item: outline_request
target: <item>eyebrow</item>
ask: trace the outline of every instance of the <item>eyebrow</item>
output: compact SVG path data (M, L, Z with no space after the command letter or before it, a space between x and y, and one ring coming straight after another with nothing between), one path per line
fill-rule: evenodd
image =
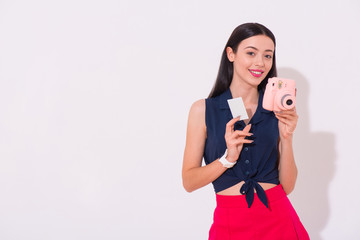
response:
M245 49L249 48L259 51L257 48L252 46L247 46L249 47L243 48ZM269 50L265 50L265 52L273 52L273 50L267 49Z

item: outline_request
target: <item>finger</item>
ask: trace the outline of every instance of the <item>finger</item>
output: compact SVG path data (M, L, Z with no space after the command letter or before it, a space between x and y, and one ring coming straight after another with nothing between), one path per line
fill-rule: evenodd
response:
M275 115L279 120L279 118L286 119L293 121L297 121L298 117L295 113L295 115L291 114L275 114Z
M250 125L247 125L242 131L240 130L235 130L232 134L230 138L231 139L236 139L240 137L243 138L248 137L253 135L254 134L249 132L249 131L251 127L251 123Z
M283 121L288 119L288 117L286 116L280 115L276 115L276 117L278 120L282 120Z
M232 142L233 145L246 144L246 143L249 144L253 143L254 140L245 139L243 138L239 138L239 139Z
M234 127L233 127L236 122L240 120L240 116L235 118L234 118L227 123L226 126L226 132L229 133L233 132L234 131Z
M278 118L279 122L283 124L291 126L295 126L297 125L297 121L292 119L282 118Z
M236 130L233 132L233 136L234 135L237 137L242 137L251 136L254 134L252 133L246 132L244 131Z
M282 120L287 119L283 116L278 114L275 114L275 116L279 121Z
M280 121L282 122L289 121L289 118L285 116L277 115L276 114L276 118Z
M251 128L251 124L249 124L245 126L243 130L243 132L249 133L247 132L249 132Z
M294 122L287 120L280 120L280 122L284 124L290 128L292 129L296 128L296 124L294 124Z
M286 110L288 111L283 111L275 113L275 115L286 116L297 116L297 115L296 111L290 110Z

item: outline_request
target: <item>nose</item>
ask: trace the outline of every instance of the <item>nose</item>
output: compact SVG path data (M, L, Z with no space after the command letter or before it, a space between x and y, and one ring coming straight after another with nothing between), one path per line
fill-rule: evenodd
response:
M262 56L257 56L255 64L257 66L263 67L264 65L264 61Z

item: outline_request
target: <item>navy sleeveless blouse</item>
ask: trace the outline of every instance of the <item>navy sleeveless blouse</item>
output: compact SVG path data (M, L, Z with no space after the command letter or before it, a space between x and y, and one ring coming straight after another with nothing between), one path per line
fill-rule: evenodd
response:
M264 91L260 89L258 104L256 111L248 124L252 124L250 132L254 135L246 138L254 140L252 144L244 144L241 152L236 164L231 168L228 169L212 183L216 193L226 189L242 181L245 181L239 192L245 195L249 209L254 199L254 188L260 200L268 207L267 199L264 190L257 182L279 184L278 159L278 142L279 136L278 121L273 112L263 109L262 103ZM216 160L222 156L226 150L225 133L226 124L232 119L232 115L227 100L232 98L230 88L219 96L205 100L206 104L205 118L207 130L207 138L205 143L204 156L205 163L208 164ZM245 126L244 121L237 121L234 126L234 130L242 130Z

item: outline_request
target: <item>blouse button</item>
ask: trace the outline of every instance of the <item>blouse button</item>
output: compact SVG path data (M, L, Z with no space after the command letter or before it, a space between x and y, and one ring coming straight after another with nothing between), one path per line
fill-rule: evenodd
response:
M250 175L248 174L251 172L247 171L245 173L246 175Z
M248 164L249 164L250 161L249 160L245 160L245 163Z
M247 151L248 151L248 147L245 147L244 150Z

